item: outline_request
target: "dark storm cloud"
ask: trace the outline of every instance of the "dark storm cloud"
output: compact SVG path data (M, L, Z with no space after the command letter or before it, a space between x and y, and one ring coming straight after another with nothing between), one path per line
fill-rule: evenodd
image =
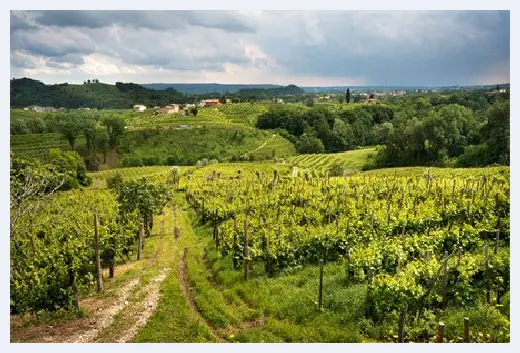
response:
M36 26L29 21L24 15L24 14L17 11L11 11L10 22L10 26L11 32L14 32L18 30L27 30L35 28Z
M254 32L254 27L250 24L245 23L240 17L232 13L224 11L136 11L124 10L112 11L108 10L102 11L82 11L54 10L52 11L42 11L36 22L41 25L48 26L71 27L101 28L116 25L161 30L176 29L188 26L195 26L219 29L229 32Z
M188 71L196 78L209 71L218 72L236 71L246 75L248 70L264 70L266 77L282 77L286 80L297 82L299 77L313 77L327 79L358 79L368 84L436 85L449 84L468 84L484 80L509 80L510 50L510 17L508 11L289 11L264 12L212 11L11 11L11 67L19 70L42 68L69 69L88 64L87 72L106 72L107 67L143 73L141 82L146 82L146 72L155 70ZM70 75L81 76L79 71ZM130 76L120 80L133 80Z
M459 82L468 83L489 66L499 64L509 66L509 12L471 11L460 12L450 11L448 12L427 12L412 16L379 12L371 14L344 14L341 18L332 13L315 13L311 19L301 20L300 26L303 30L299 40L288 42L282 47L268 40L263 43L265 50L276 57L279 63L294 75L316 75L326 77L365 77L367 82L385 84L442 84Z

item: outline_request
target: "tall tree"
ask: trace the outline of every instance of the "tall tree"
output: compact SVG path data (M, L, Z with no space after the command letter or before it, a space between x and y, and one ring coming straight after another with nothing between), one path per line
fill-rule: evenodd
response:
M346 97L346 101L348 105L350 102L351 97L350 92L350 90L351 89L347 88Z
M114 148L118 142L119 136L123 134L125 127L125 123L124 119L116 116L112 116L114 117L109 117L104 120L103 123L106 126L109 137L109 143L111 148Z
M58 125L58 130L65 138L69 144L71 149L74 149L75 145L75 141L82 132L82 129L79 123L78 115L74 114L67 114L60 118Z

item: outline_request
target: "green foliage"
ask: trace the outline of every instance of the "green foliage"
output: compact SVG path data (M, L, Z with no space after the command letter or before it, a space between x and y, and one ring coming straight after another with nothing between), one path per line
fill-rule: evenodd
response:
M164 105L170 103L186 103L190 97L179 93L173 89L161 90L158 91L145 88L136 84L118 82L114 85L103 84L97 81L82 85L65 84L46 85L41 82L27 78L21 79L14 79L10 81L11 91L11 107L24 107L32 105L72 108L90 107L91 108L127 108L132 106L137 103L143 104L147 106Z
M300 136L296 145L298 152L302 154L323 153L325 149L321 140L305 133Z
M71 151L63 151L59 149L49 149L49 158L52 168L66 177L65 182L62 189L66 190L76 188L82 186L88 186L92 183L91 177L87 175L86 167L84 162L77 152Z
M114 148L117 144L121 135L125 132L125 121L122 117L112 116L110 117L106 117L103 121L103 125L105 125L107 130L108 136L108 142L110 147Z
M149 184L145 178L135 180L123 181L117 184L114 190L116 194L119 205L119 214L122 219L126 219L136 213L144 225L146 234L149 235L153 224L153 215L161 212L164 207L171 197L171 191L163 184Z
M58 123L58 130L64 137L69 143L71 149L74 149L75 142L78 137L82 132L82 128L81 123L78 119L77 115L72 114L62 115Z
M115 189L123 182L123 178L121 172L120 174L119 172L112 175L110 175L106 177L107 187L110 189Z
M234 156L241 156L251 151L256 156L260 159L271 159L269 148L279 147L282 155L291 155L295 153L289 142L279 136L271 141L272 133L239 126L227 126L223 125L205 128L173 129L162 129L158 130L144 129L126 131L119 144L117 150L123 166L160 165L194 165L205 157L209 160L228 161ZM260 150L254 151L260 146L267 141L265 148L268 152Z
M20 220L18 231L11 238L11 313L35 312L41 309L55 310L59 308L72 308L74 295L74 284L78 291L85 291L94 282L95 274L93 241L94 237L93 212L99 215L99 224L98 229L102 251L102 258L108 250L120 257L127 249L129 239L133 239L135 230L131 223L118 223L117 218L117 204L109 192L96 190L75 190L58 194L45 200L40 207L24 215Z
M432 323L428 316L431 311L446 308L473 308L483 301L488 287L499 298L509 291L509 192L507 168L466 170L426 169L411 169L403 175L397 170L340 178L318 178L305 171L299 176L274 180L259 177L253 169L241 170L240 178L230 178L231 168L216 167L223 175L209 179L204 177L210 170L201 167L192 176L185 196L204 222L208 220L217 228L220 255L237 260L238 267L245 258L242 234L247 213L249 259L251 268L269 267L264 273L270 276L291 272L323 259L327 262L343 263L347 272L344 282L357 283L375 277L368 287L364 310L367 320L381 327L380 334L373 333L378 339L389 340L392 335L387 327L392 324L394 331L405 304L409 314L406 327L414 327L410 337L430 340ZM487 263L483 253L484 244L494 245L497 228L500 233L498 253L490 252ZM504 320L498 320L500 328L505 333L496 340L507 340L508 328ZM295 306L283 312L292 317ZM296 323L301 324L304 317L295 317ZM445 251L452 255L443 261ZM457 254L459 247L464 253Z
M342 176L344 175L346 170L345 170L343 165L339 163L334 163L328 170L328 175L331 176Z

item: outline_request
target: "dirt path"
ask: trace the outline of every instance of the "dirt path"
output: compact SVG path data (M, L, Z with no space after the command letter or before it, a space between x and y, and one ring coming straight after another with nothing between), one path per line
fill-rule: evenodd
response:
M117 303L106 310L102 310L100 314L95 319L95 328L75 335L76 336L69 337L62 342L80 343L93 342L99 333L101 331L112 324L115 315L121 311L125 307L128 298L133 290L139 282L139 277L131 281L119 290Z
M157 276L144 288L144 292L148 293L145 299L137 304L136 308L141 310L133 313L133 317L135 320L134 324L124 332L122 336L115 340L114 342L123 343L132 341L140 329L145 326L148 320L157 308L159 297L159 289L161 284L167 276L167 274L170 268L166 268L161 271L161 273Z
M182 292L189 305L190 309L197 314L200 318L202 322L204 322L209 329L212 337L218 342L227 342L217 332L216 328L207 322L203 317L195 301L193 294L189 285L187 271L187 249L184 247L182 261L179 262L178 276L181 287Z

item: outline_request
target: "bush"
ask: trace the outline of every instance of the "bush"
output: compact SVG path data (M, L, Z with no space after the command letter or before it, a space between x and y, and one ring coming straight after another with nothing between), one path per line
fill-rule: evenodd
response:
M346 171L343 165L339 163L334 163L329 169L329 176L341 176L345 175L345 171Z
M119 172L111 176L110 176L106 178L107 186L110 189L115 189L119 184L123 182L123 178L121 174Z
M209 162L207 158L203 158L205 159L199 160L197 161L196 165L199 166L205 166L209 165Z
M49 149L49 160L55 170L67 176L65 183L61 189L66 190L76 188L80 186L89 186L92 182L92 178L87 174L87 170L84 161L78 153L74 151L63 151L60 149Z
M463 154L458 157L457 161L457 165L461 167L477 167L484 166L488 164L488 155L487 157L488 149L484 143L480 145L472 145L465 147Z
M166 159L166 165L173 165L178 164L179 160L177 157L173 156L168 156Z
M325 149L323 144L321 140L305 133L298 139L298 141L296 146L299 153L304 154L324 153Z
M141 159L137 157L126 157L123 161L122 163L124 167L132 167L143 166L143 163Z
M159 158L156 156L147 156L149 157L144 157L142 160L143 165L146 166L151 166L158 165L159 163Z

